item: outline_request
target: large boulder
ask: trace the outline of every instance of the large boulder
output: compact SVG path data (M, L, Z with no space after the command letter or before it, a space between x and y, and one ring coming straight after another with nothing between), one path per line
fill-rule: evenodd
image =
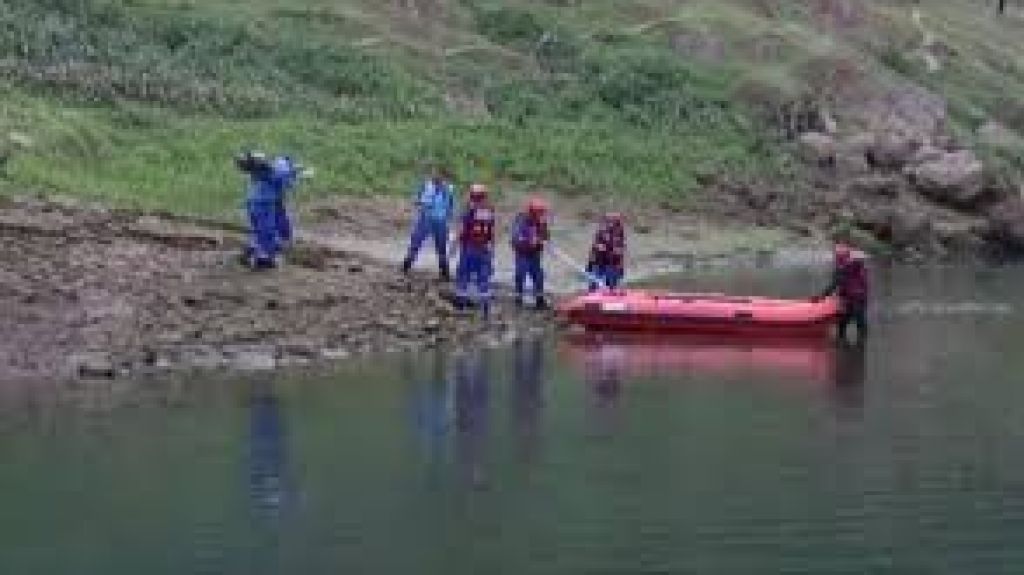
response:
M908 165L922 146L919 141L899 137L892 135L880 135L868 146L865 152L865 159L870 167L882 170L899 170Z
M989 240L1001 248L1015 254L1024 255L1024 200L1016 198L1001 202L991 207L987 213L989 224Z
M936 202L962 208L976 207L986 194L986 181L984 165L971 151L964 150L955 152L945 152L929 161L907 168L906 173L913 187L924 196Z

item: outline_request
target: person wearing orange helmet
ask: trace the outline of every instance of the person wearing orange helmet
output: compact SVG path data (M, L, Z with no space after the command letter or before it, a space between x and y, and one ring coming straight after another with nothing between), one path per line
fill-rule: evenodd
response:
M526 280L530 280L535 298L536 309L547 309L548 305L544 295L544 281L545 277L542 263L544 247L550 238L547 218L548 206L544 200L535 197L528 200L523 211L516 216L511 233L512 248L515 253L515 285L517 305L522 306L523 302Z
M847 341L847 331L850 324L855 324L857 328L858 341L862 343L868 332L867 308L869 293L869 283L865 253L841 242L835 245L833 253L834 267L832 278L826 289L813 300L819 300L835 294L841 299L842 308L837 323L837 337L842 342Z
M587 267L587 271L608 288L613 289L617 288L624 276L624 268L626 248L626 241L622 215L617 212L608 212L604 216L595 237ZM592 281L590 287L592 291L600 287L597 281Z
M470 187L468 201L460 219L459 246L459 260L456 271L455 305L459 309L465 309L473 303L469 291L471 283L476 285L478 304L483 310L485 317L489 315L491 294L490 285L493 272L493 252L494 230L496 219L494 210L488 198L489 192L487 186L480 184L474 184Z

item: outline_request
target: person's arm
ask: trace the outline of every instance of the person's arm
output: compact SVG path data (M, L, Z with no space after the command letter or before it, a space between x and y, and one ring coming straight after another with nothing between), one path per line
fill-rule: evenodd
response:
M833 273L829 284L819 295L814 298L816 300L823 299L836 293L842 281L843 269L838 267Z

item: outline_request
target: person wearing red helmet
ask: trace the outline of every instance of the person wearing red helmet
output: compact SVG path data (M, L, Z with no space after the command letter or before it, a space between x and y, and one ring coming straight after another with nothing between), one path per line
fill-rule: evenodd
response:
M456 271L456 280L455 303L457 308L464 309L470 306L471 300L469 293L470 285L475 284L477 292L478 303L483 310L485 317L489 314L491 293L490 284L493 273L493 249L495 214L488 198L488 188L481 184L474 184L470 187L468 201L460 219L459 246L459 260Z
M590 273L606 287L613 289L617 288L624 276L624 268L626 249L626 242L622 214L615 212L610 212L605 214L595 236L587 268ZM592 281L590 287L592 291L602 286L596 281Z
M868 332L867 309L869 293L869 283L866 262L866 254L844 243L837 243L834 248L834 270L829 286L814 300L819 300L834 294L838 296L842 303L842 310L837 323L837 337L842 342L847 341L847 331L851 323L856 325L859 343L863 341Z
M523 301L526 279L530 280L533 290L537 309L546 309L548 305L544 295L544 272L542 262L544 248L550 237L547 219L548 209L547 203L539 198L531 198L527 203L524 210L517 215L514 221L511 234L512 247L515 254L515 285L517 305L523 305Z

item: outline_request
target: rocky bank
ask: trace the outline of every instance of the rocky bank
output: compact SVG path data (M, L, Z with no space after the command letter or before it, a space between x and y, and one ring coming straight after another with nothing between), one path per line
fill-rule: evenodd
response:
M314 364L359 354L474 341L500 342L526 332L547 329L552 315L500 305L489 323L475 315L455 312L445 298L446 287L427 276L402 277L393 267L359 254L308 244L297 245L283 268L265 273L250 273L236 261L242 238L238 232L164 217L36 200L0 200L0 380L59 378L110 378L173 370L265 369Z

